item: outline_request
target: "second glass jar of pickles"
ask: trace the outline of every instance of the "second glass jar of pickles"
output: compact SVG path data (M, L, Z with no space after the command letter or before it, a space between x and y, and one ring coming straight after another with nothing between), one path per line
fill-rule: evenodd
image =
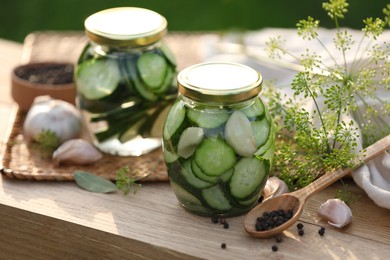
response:
M96 13L87 18L85 22L85 27L89 42L80 56L75 72L75 78L77 94L77 105L81 112L87 129L94 143L101 151L115 155L128 156L137 156L147 153L161 145L161 138L162 126L169 107L177 96L176 77L176 62L174 56L169 48L163 40L167 30L167 22L165 18L156 12L142 8L128 7L121 7L104 10Z
M261 89L262 77L258 72L244 65L233 63L201 63L187 68L180 72L178 76L179 96L167 116L163 131L163 149L171 185L182 206L193 213L209 216L233 216L243 214L250 210L256 203L268 177L274 152L275 131L273 121L266 107L259 96Z

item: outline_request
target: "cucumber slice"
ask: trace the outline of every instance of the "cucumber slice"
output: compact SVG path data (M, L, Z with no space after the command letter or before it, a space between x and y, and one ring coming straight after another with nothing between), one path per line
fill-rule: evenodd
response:
M222 190L219 186L218 184L207 189L202 190L202 195L207 204L212 208L217 210L224 211L228 210L232 208L232 206L229 201L225 196L224 192Z
M168 163L172 163L176 161L179 157L177 154L173 153L172 153L169 151L165 149L163 153L165 162Z
M186 112L186 110L183 103L179 100L172 105L172 106L169 112L165 121L165 123L163 131L163 135L166 140L170 140L171 138L176 132L183 122L185 118Z
M236 153L242 156L247 157L252 156L257 149L255 137L252 128L251 123L243 112L239 111L235 111L230 117L225 126L225 138L228 144L233 147Z
M160 87L158 88L153 90L154 93L159 94L165 93L170 87L176 86L174 83L175 73L176 75L175 70L176 69L169 67L168 66L165 77Z
M246 200L238 200L238 203L241 205L246 206L250 206L257 202L259 198L259 195L261 194L257 194L252 197Z
M193 109L188 111L188 115L187 115L190 120L195 123L200 127L205 128L215 128L221 125L227 121L229 117L229 113L226 111L220 110L214 111L216 112L197 110Z
M267 142L262 146L255 152L255 155L262 155L267 152L267 150L274 146L275 140L275 127L273 123L271 125L270 133Z
M186 159L193 155L198 145L202 140L204 135L204 132L202 128L196 127L189 127L183 131L179 139L178 146L178 155Z
M101 99L108 96L112 94L117 87L121 79L121 75L119 70L118 65L115 61L111 60L92 60L87 62L80 64L77 70L77 77L76 81L77 89L84 97L90 100L96 100Z
M264 145L267 140L268 140L270 131L270 127L269 122L265 119L264 119L260 121L255 121L251 122L252 129L256 143L256 147L258 148L263 145Z
M167 105L167 106L163 108L163 109L159 114L155 120L150 131L150 135L153 137L162 137L162 135L163 127L169 111L171 107L171 105Z
M228 182L231 178L234 172L234 169L233 168L229 170L220 176L219 179L223 182Z
M212 183L214 184L218 182L218 177L213 176L209 176L204 173L203 172L200 168L196 163L193 159L191 165L194 175L200 179L210 183Z
M177 66L177 64L175 56L167 44L163 41L161 41L161 45L160 48L166 59L175 67Z
M137 68L142 80L146 85L152 89L156 89L160 87L164 80L167 70L167 64L164 58L160 55L156 53L150 52L146 52L139 57L137 61Z
M219 139L215 138L207 138L200 144L195 153L195 160L197 164L206 175L213 176L220 176L235 165L236 161L236 156L233 149L227 144L223 141Z
M242 158L235 166L233 175L229 185L231 193L235 198L239 199L243 199L255 192L259 186L268 175L266 166L263 160L261 160L255 157L249 158Z
M263 115L265 111L265 107L263 103L260 99L261 98L257 98L252 105L249 106L241 110L248 118L252 118L261 116Z
M136 66L134 65L134 61L132 60L127 60L129 61L125 64L127 65L126 71L128 72L129 76L135 87L135 88L142 98L147 99L147 100L154 101L158 99L158 96L148 89L146 85L140 80L138 75Z
M175 194L179 201L186 205L188 204L200 206L202 205L200 201L194 196L174 181L171 181L170 184Z
M210 187L215 184L204 181L196 177L193 172L191 166L191 161L193 160L188 160L184 162L182 170L182 174L185 180L192 186L199 189L202 189Z

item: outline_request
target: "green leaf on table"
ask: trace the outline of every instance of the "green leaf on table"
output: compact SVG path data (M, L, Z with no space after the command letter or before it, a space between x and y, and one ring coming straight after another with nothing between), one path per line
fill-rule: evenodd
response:
M110 181L104 178L87 172L79 171L75 171L73 174L75 180L79 187L88 191L100 193L108 193L115 192L117 189L116 185Z

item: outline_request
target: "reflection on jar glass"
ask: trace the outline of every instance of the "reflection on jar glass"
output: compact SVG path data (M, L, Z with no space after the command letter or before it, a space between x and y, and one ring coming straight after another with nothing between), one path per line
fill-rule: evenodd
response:
M249 67L234 63L203 63L189 67L178 74L179 96L168 113L163 131L163 150L171 185L178 199L183 207L193 213L209 216L233 216L243 214L249 211L256 203L268 177L274 152L275 134L275 127L267 109L259 96L261 90L262 78L258 72Z
M130 7L122 7L104 10L96 13L87 18L85 22L86 34L90 40L80 56L75 72L75 79L77 94L77 105L81 112L88 132L94 143L101 151L115 155L128 156L138 156L149 152L161 146L161 139L162 127L168 110L177 96L176 75L176 64L175 57L162 39L167 30L167 20L157 13L147 9Z

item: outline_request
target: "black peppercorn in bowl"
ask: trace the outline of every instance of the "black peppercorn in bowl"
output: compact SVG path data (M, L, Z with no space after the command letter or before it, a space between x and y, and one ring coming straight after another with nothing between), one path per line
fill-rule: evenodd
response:
M40 62L38 63L30 63L18 66L13 69L11 77L11 94L14 101L18 104L21 111L28 111L32 104L36 96L48 95L55 99L59 99L75 104L75 90L73 78L74 74L74 65L70 63L52 62Z

